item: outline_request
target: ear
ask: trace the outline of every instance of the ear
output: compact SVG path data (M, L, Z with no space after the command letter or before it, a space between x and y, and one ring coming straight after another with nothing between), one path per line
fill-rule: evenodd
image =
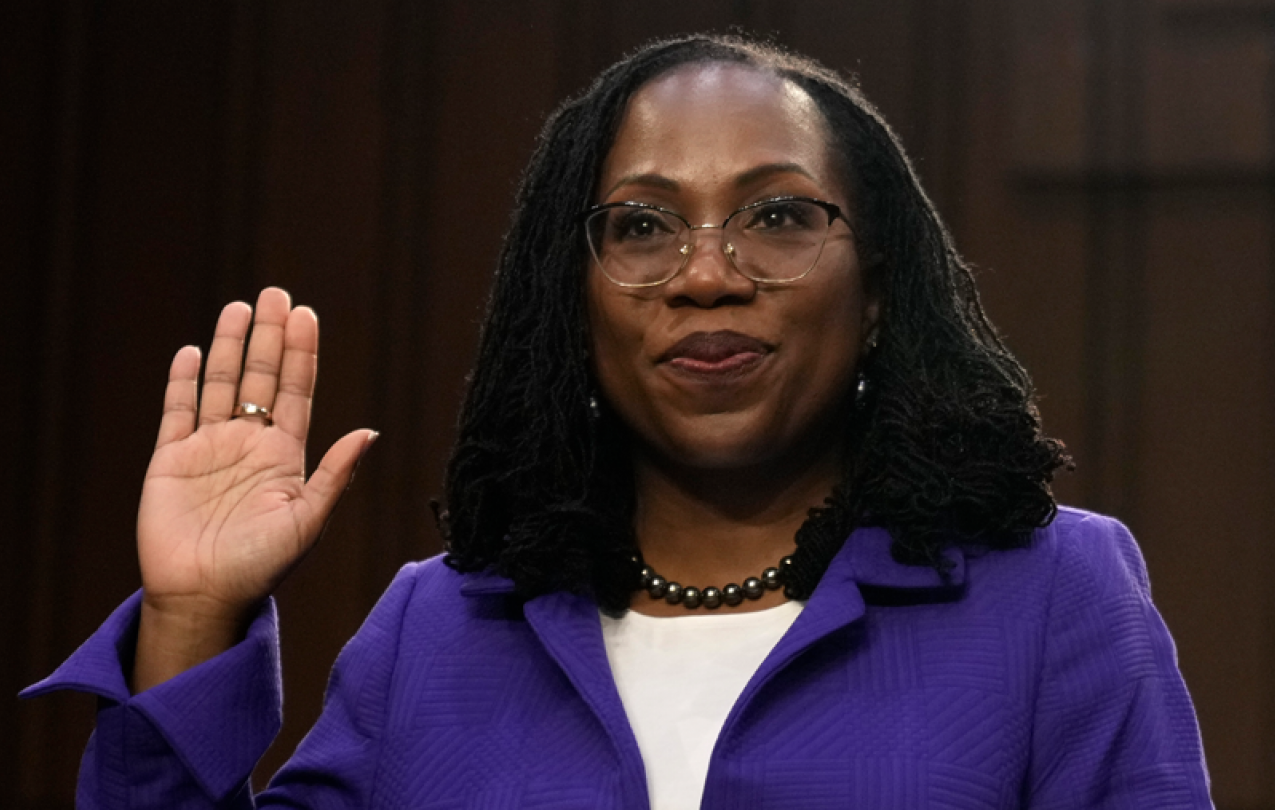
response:
M884 255L874 254L862 269L864 302L860 336L861 344L865 346L874 346L877 342L881 325L880 321L882 308L883 288L882 280L885 269Z
M873 298L865 307L861 330L861 344L869 349L877 346L879 333L879 319L880 305L879 300Z

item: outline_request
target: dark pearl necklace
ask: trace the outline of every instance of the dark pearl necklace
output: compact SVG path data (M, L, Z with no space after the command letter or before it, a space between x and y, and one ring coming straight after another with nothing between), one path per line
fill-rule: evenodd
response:
M784 556L777 566L765 569L759 577L748 577L742 584L730 583L719 589L711 586L701 589L690 586L684 586L661 576L652 568L643 564L641 570L641 588L647 592L652 599L663 599L670 605L680 604L689 609L702 607L712 610L724 605L732 607L739 605L746 599L758 600L768 591L776 590L783 586L789 578L792 562L791 556ZM635 561L642 565L641 558L635 556Z

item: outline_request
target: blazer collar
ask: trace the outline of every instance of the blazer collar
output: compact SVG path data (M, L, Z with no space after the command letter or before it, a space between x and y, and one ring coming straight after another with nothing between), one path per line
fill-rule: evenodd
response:
M507 578L489 569L478 573L466 574L460 588L461 595L469 597L488 595L500 595L513 593L515 589L514 583Z
M824 581L835 575L840 578L853 580L860 588L873 594L886 591L894 592L892 599L918 599L922 601L940 600L956 596L963 590L966 580L966 553L959 547L949 547L942 552L948 568L942 575L932 566L907 565L896 561L891 553L892 539L888 531L879 527L865 527L855 531L848 539L830 567Z

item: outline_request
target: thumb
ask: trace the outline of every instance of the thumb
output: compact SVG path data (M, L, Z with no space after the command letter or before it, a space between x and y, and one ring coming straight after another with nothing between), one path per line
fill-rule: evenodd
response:
M300 494L318 528L322 527L351 482L356 468L363 457L379 436L377 432L369 430L358 430L344 436L330 447Z

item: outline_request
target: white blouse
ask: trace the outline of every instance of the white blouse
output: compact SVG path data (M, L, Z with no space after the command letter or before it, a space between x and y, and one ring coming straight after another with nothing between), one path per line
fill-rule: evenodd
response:
M754 672L795 620L804 603L791 600L777 607L748 613L712 613L670 617L652 617L629 611L620 619L602 616L602 629L609 663L644 762L652 810L692 810L699 807L712 751L726 717Z

